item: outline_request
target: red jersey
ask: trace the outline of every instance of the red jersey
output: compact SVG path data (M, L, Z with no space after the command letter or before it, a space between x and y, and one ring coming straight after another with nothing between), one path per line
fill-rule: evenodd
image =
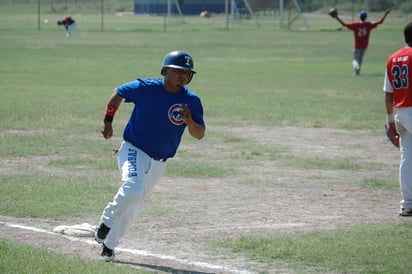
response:
M399 50L394 53L388 58L386 66L385 86L386 92L393 92L394 104L395 108L412 107L412 83L408 81L412 80L412 47L407 47Z
M368 46L370 34L371 30L377 27L377 25L381 24L383 21L382 19L378 21L373 23L369 22L357 22L345 23L345 26L349 29L353 31L354 35L354 48L357 49L366 49Z

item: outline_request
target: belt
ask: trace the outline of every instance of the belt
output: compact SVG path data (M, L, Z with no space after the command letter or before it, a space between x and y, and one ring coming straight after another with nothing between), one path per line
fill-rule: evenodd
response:
M165 162L168 160L166 159L159 158L153 157L151 158L155 160L156 161Z

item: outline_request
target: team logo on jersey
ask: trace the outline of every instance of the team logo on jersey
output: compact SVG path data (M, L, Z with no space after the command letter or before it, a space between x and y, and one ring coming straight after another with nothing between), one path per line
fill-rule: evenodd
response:
M173 125L181 125L185 122L183 122L183 118L181 114L182 109L181 104L175 104L170 107L168 113L169 119Z

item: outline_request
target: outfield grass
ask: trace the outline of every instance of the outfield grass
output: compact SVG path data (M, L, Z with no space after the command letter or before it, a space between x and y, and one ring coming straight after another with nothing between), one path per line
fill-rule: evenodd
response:
M2 254L0 257L0 272L3 273L13 274L22 273L59 273L84 274L88 273L92 274L97 273L101 274L118 273L150 273L152 272L138 270L127 267L119 266L112 264L102 264L94 260L88 260L78 256L62 255L43 248L34 248L28 245L13 244L2 241L0 241L0 250Z
M76 176L59 175L18 170L0 176L0 214L21 217L41 217L56 218L81 216L85 212L95 215L104 205L100 202L115 192L113 172L114 158L107 155L108 145L103 142L98 132L107 98L118 84L140 77L160 76L161 57L171 49L184 49L192 53L198 73L190 86L203 100L208 127L260 125L269 126L320 127L354 130L363 129L380 136L385 118L382 87L385 61L390 53L403 46L402 29L405 21L387 18L387 22L372 33L371 44L365 56L361 76L354 77L351 65L352 33L348 31L333 31L340 26L328 18L312 19L313 31L283 31L270 19L262 19L262 27L257 29L252 21L235 22L229 31L225 29L224 17L206 21L197 17L187 17L184 24L174 17L164 33L162 18L154 17L105 15L105 31L100 31L98 16L83 14L77 16L79 24L72 37L66 38L63 30L53 24L62 14L42 14L50 21L37 31L36 15L31 13L13 14L2 9L0 19L0 84L2 98L0 102L1 127L0 134L0 157L11 159L44 157L46 167L79 172ZM292 268L300 269L307 266L343 272L372 273L405 273L412 268L410 257L399 263L399 256L411 254L405 249L399 249L400 254L394 252L396 245L406 239L411 230L411 226L379 226L371 225L339 230L324 234L318 232L294 234L279 238L243 238L236 245L224 243L251 257L269 263L274 259L280 259ZM199 162L186 169L184 161L168 168L167 176L204 178L230 176L236 169L221 166L218 161L222 156L216 155L202 162L201 155L182 152L179 156L186 161L194 156ZM315 158L303 161L283 159L284 164L316 168L320 166L335 169L381 168L373 165L354 165L350 159L327 162ZM1 243L1 251L12 258L25 258L15 265L17 272L25 272L34 262L22 247ZM376 245L362 251L355 268L349 265L354 255L328 254L338 246L350 253L351 243L361 241L367 246ZM115 132L119 136L128 116L130 106L124 105L116 117ZM259 148L238 137L232 136L229 141L253 149L258 155L272 148ZM375 253L370 250L385 252L388 267L376 269ZM28 253L40 252L44 261L54 261L56 255L31 248ZM35 265L41 273L58 269L56 265L43 269L40 263ZM80 260L65 259L61 264L67 266L78 265ZM212 131L207 137L221 142L223 137ZM321 244L317 258L310 251ZM97 265L83 272L101 272ZM378 182L384 189L388 182ZM362 181L366 188L372 182ZM266 247L265 252L256 252ZM323 239L322 243L313 241Z
M317 231L306 233L292 233L271 237L242 237L235 241L223 242L221 244L247 256L253 260L269 263L268 272L271 266L275 269L281 267L292 267L299 273L386 273L410 273L412 255L410 248L412 241L409 235L412 228L411 222L395 225L379 224L359 225L331 231Z

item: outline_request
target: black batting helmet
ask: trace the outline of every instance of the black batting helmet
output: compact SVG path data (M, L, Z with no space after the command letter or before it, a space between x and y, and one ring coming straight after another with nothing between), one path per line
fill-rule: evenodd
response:
M196 72L194 69L194 63L193 59L191 55L185 51L180 50L176 50L166 54L163 60L161 72L162 75L164 75L163 68L172 68L188 70L192 73L191 74L188 83L190 82L193 76Z

